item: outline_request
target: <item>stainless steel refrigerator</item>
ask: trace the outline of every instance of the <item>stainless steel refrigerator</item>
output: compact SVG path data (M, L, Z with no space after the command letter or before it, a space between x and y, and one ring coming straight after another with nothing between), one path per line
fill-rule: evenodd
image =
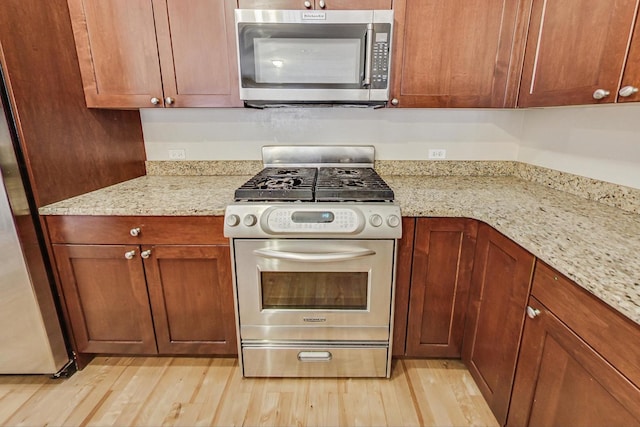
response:
M24 170L24 162L6 90L0 68L0 95L2 99L0 117L0 345L0 374L48 374L57 375L68 372L66 368L71 364L53 295L42 237L31 194L31 188Z

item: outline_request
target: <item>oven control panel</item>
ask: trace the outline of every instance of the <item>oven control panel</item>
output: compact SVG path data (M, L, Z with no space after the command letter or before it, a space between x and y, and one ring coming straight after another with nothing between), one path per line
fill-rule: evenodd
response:
M364 238L390 238L395 239L401 237L401 215L399 207L392 203L339 203L320 203L300 204L296 203L264 204L239 203L228 206L226 210L224 231L225 237L244 238L253 238L287 236L328 237L349 235Z
M307 209L284 208L275 208L267 212L263 220L262 224L266 232L273 233L310 232L353 233L357 232L362 228L364 220L362 213L352 209L311 210Z

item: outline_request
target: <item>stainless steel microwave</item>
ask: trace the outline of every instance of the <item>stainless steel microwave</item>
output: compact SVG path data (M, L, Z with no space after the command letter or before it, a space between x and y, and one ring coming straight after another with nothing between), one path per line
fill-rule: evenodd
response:
M307 103L311 104L384 105L389 98L390 67L393 27L393 10L259 10L237 9L235 15L240 80L240 97L247 105L262 106Z

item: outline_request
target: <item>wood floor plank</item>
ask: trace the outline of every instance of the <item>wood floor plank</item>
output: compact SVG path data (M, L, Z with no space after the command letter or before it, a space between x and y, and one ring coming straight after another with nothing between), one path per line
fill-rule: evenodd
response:
M144 403L147 398L154 390L160 378L171 362L170 358L157 357L159 358L143 358L137 359L125 370L112 387L110 395L96 411L92 418L88 420L87 425L91 426L132 425L135 418L140 410L144 408Z
M445 425L468 426L476 425L493 426L498 425L468 371L459 360L394 360L391 379L352 379L242 378L237 359L220 358L156 357L96 357L84 370L67 379L54 380L40 376L0 376L0 426L125 426L372 426L430 426Z
M18 419L25 415L20 415L29 412L25 407L26 404L32 397L41 393L43 388L48 382L39 376L29 377L31 376L7 376L0 379L0 424L9 426L12 419Z

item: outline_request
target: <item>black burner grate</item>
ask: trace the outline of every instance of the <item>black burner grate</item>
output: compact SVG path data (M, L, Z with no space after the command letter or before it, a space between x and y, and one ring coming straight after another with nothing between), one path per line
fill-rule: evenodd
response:
M316 168L265 168L251 179L235 191L235 200L260 201L313 201L317 170Z
M316 201L320 202L365 201L394 201L394 193L377 173L371 168L353 167L355 168L327 167L318 169L305 167L297 168L278 168L270 167L263 170L235 191L235 201Z
M315 197L316 201L394 201L394 193L377 173L373 168L347 168L329 167L319 169L315 192Z

